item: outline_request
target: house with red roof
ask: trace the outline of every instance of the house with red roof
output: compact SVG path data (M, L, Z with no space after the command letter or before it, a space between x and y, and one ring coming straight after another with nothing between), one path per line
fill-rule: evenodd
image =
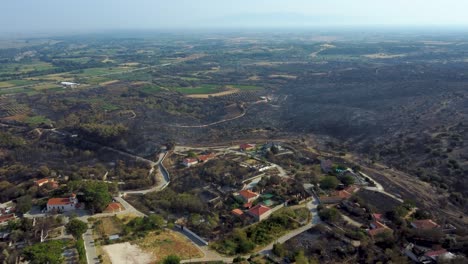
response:
M244 212L242 210L238 209L234 209L230 212L234 215L240 217L244 215Z
M66 212L74 210L78 207L78 201L76 197L76 194L71 194L71 196L67 198L52 198L48 200L47 205L47 211L50 212Z
M355 186L350 186L342 190L335 191L329 196L320 196L320 201L325 204L338 203L346 199L350 199L352 195L359 190L359 188Z
M424 254L424 256L433 259L434 261L438 261L441 259L448 260L452 259L456 257L456 255L442 248L442 249L437 250L429 251Z
M58 188L59 186L57 182L54 179L44 178L34 181L34 182L36 186L41 187L47 184L51 184L51 187L54 189Z
M183 161L183 165L187 167L190 167L197 164L198 163L198 159L194 158L185 158Z
M368 230L368 234L373 238L378 235L383 233L388 232L393 233L393 230L384 224L378 221L375 221L370 224L370 229Z
M271 215L272 211L269 207L259 204L249 209L248 214L252 216L257 222L259 222L267 218Z
M239 193L238 197L242 199L245 203L250 203L256 200L260 195L257 193L250 190L241 190Z
M116 213L120 212L124 210L124 208L120 203L116 202L113 202L109 204L103 212L106 213Z
M413 220L415 221L411 222L411 226L416 229L427 230L434 229L440 227L440 225L430 219L425 219L423 220Z
M200 154L197 158L200 163L202 163L210 160L216 157L217 156L213 153L208 153L210 154L201 155Z
M15 214L8 214L4 215L1 215L0 218L0 225L6 225L9 221L13 220L17 219L16 218Z
M257 146L254 144L241 144L239 148L242 151L248 151L252 150Z

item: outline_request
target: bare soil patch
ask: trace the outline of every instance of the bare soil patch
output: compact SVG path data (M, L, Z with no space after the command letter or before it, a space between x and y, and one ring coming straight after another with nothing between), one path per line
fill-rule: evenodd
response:
M136 244L142 249L147 252L151 252L153 256L155 261L160 261L166 257L177 252L177 255L182 259L200 258L203 257L203 253L190 241L179 233L170 230L166 230L158 234L159 233L154 232L150 233L142 239L136 241Z
M126 243L121 243L109 245L103 247L104 251L106 252L110 259L112 264L147 264L156 262L154 257L150 254L143 251L139 246L131 244L128 242L124 242Z
M239 89L230 89L228 90L216 93L208 94L197 94L185 95L188 97L192 98L205 99L210 97L216 97L223 96L236 93L240 91Z

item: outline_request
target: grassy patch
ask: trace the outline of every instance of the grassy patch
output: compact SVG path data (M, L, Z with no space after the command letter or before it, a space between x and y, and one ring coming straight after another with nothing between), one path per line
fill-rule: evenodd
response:
M0 82L0 88L6 88L18 86L21 86L33 84L35 82L33 82L29 80L10 80L8 81Z
M246 91L250 91L257 90L261 89L261 87L252 85L229 85L231 86L227 86L230 87Z
M203 254L186 238L180 234L173 231L166 230L161 232L152 232L140 239L136 241L136 244L144 250L152 253L157 259L159 261L172 254L176 252L178 256L182 259L186 259L203 257Z
M248 254L261 247L265 246L288 232L288 230L292 230L297 228L300 226L298 220L305 216L302 209L293 210L289 208L283 208L269 217L269 218L258 223L247 227L243 229L236 229L225 239L212 244L212 247L221 253L229 255L244 254Z
M52 121L49 119L43 116L31 116L33 117L28 117L23 121L26 123L31 126L37 126L43 123L46 124L50 124Z
M114 217L109 217L99 218L96 222L94 227L97 233L102 237L108 237L108 236L121 233L123 229L123 221L117 217L113 216Z
M172 90L185 94L207 94L219 92L221 87L217 85L205 84L207 85L203 85L195 87L185 87L169 88Z
M8 94L25 93L31 94L35 91L30 88L26 88L22 87L20 88L15 88L9 89L11 88L5 89L0 89L0 95Z
M54 83L39 83L41 84L34 85L33 88L35 90L47 90L52 89L61 90L62 88L62 87Z
M147 85L143 87L142 86L141 91L145 93L152 94L160 92L162 90L161 87L153 85Z
M90 68L78 71L71 72L74 74L78 74L78 75L86 77L87 76L96 76L109 74L118 73L130 69L127 67L113 67L107 68L109 67L105 67L101 68Z

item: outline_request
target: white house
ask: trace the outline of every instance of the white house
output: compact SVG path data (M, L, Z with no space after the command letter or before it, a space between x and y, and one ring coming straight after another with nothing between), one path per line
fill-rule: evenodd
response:
M61 82L60 84L66 87L73 88L77 87L79 85L78 83L70 82Z
M54 211L59 212L66 212L70 211L75 210L78 204L78 201L76 197L76 194L72 194L70 197L66 198L52 198L48 200L47 205L47 211L50 212Z
M187 158L183 160L183 162L184 166L189 167L198 163L198 160L195 158Z

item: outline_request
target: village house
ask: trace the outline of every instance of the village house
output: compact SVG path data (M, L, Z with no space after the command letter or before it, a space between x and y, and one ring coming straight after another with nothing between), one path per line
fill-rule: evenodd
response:
M55 189L59 187L58 183L53 179L45 178L34 181L34 182L36 186L41 187L45 185L50 183L53 189Z
M257 146L254 144L241 144L239 148L241 152L242 151L248 151L252 150Z
M104 213L116 213L120 212L124 210L124 208L120 203L116 202L112 202L107 206L103 212Z
M10 221L16 219L16 218L15 214L8 214L0 216L0 225L5 225Z
M442 260L446 261L450 261L452 259L456 257L456 255L442 248L443 249L429 251L424 254L423 258L419 259L421 260L425 259L424 258L433 260L434 261L438 263L438 262Z
M185 158L183 161L183 165L186 167L190 167L197 164L198 162L199 161L195 158Z
M250 203L254 201L260 196L259 194L254 192L250 190L241 190L239 193L238 197L242 199L245 203Z
M244 214L244 212L242 210L238 209L233 209L231 212L232 214L238 217L242 217Z
M373 238L378 235L386 232L394 233L392 232L394 231L384 224L378 221L373 221L370 225L370 229L368 230L368 234Z
M425 219L423 220L413 220L415 221L411 222L411 226L416 229L427 230L434 229L440 227L437 223L430 219Z
M355 186L350 186L342 190L335 191L329 196L321 196L319 197L321 202L325 204L329 204L338 203L346 199L350 199L352 195L359 190L359 188Z
M270 208L266 206L259 204L249 209L248 214L252 216L257 222L259 222L267 218L271 215L272 212Z
M216 155L213 153L208 153L210 154L200 155L198 157L197 156L198 162L202 163L210 160L214 158L215 158Z
M74 210L78 207L78 201L76 197L76 194L71 194L71 196L67 198L52 198L48 200L47 205L47 212L66 212Z

